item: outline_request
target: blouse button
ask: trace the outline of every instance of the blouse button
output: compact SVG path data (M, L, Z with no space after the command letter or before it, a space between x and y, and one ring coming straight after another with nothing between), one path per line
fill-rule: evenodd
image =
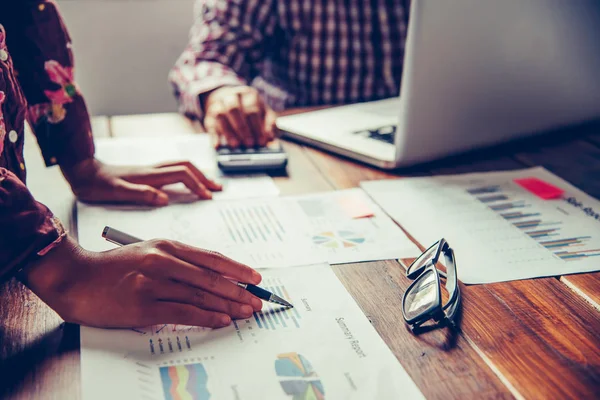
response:
M15 130L11 130L9 133L9 141L12 143L16 143L18 139L18 134Z
M0 49L0 61L4 62L8 60L8 54L6 50L2 49L1 51Z

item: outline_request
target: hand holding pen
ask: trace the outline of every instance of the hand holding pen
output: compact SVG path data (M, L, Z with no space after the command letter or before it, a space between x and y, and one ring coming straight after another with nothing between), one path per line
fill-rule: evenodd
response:
M263 300L287 307L293 307L293 305L284 299L275 294L250 283L246 283L230 280L230 282L243 289L262 300ZM140 242L143 240L109 227L105 227L101 235L108 241L117 245L122 246Z

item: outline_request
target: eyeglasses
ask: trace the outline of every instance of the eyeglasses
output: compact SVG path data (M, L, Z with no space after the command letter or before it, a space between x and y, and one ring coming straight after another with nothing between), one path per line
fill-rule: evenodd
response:
M460 288L458 284L455 255L452 249L445 240L441 239L426 250L407 268L407 277L414 281L408 288L403 297L402 311L404 319L413 331L417 331L426 322L432 319L437 323L445 321L455 324L455 318L461 302ZM441 284L440 276L445 279L445 287L449 294L449 299L442 305ZM446 273L435 268L443 252L445 261Z

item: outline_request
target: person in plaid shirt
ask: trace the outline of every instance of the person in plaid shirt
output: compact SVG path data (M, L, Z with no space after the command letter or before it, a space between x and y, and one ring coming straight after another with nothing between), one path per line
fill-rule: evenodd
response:
M195 22L191 30L189 43L172 70L169 77L183 114L203 122L208 131L226 139L231 147L264 145L274 137L276 112L290 108L353 103L398 96L402 70L409 5L407 0L198 0L195 9Z

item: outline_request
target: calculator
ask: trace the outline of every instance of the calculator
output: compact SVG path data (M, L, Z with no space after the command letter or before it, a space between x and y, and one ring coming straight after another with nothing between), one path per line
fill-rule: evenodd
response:
M286 169L288 158L280 143L276 140L264 147L242 148L233 149L226 146L221 146L217 148L217 163L220 170L226 173L237 173L258 172L281 171Z

